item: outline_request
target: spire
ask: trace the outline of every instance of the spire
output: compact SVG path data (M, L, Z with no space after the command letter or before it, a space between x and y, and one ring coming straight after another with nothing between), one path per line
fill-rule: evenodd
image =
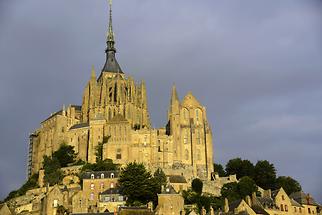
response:
M95 79L96 81L96 75L94 65L92 65L91 74L91 79Z
M116 50L114 44L115 46L115 41L113 28L112 21L112 0L109 0L109 24L108 28L107 39L106 44L107 42L107 47L105 51L106 55L106 61L104 66L102 70L102 72L108 72L119 73L123 73L115 57Z
M179 101L178 96L175 84L173 84L171 96L171 103L175 102L173 101L178 101L178 99Z

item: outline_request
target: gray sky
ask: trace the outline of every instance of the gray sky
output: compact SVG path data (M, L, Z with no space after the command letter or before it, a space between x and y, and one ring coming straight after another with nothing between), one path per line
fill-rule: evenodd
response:
M318 201L322 202L322 41L322 1L308 1L294 0L272 1L245 0L241 1L213 0L196 1L188 0L165 0L159 1L137 0L114 0L113 15L118 54L117 58L124 72L137 80L145 79L147 85L150 113L153 125L159 127L165 124L170 95L171 85L175 82L181 99L190 90L207 109L214 135L215 161L224 164L231 158L240 157L256 162L257 160L266 159L274 163L279 175L290 175L300 182L305 192L310 192ZM108 14L107 2L103 0L90 1L86 0L31 0L27 1L11 0L1 0L0 5L0 122L1 147L0 156L0 199L6 196L9 191L17 188L25 181L28 143L28 135L51 113L61 108L63 104L81 104L82 92L90 76L91 65L94 65L98 74L104 63L104 53Z

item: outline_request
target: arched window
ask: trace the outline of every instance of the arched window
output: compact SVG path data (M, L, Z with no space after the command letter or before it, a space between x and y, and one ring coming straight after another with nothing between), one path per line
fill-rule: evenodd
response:
M95 185L92 183L90 186L91 190L94 190Z
M104 189L104 183L102 181L100 184L100 188L103 189Z
M199 160L200 162L201 158L201 153L199 148L197 151L197 160Z
M184 144L187 144L188 142L188 131L186 130L185 129L184 134L183 140Z
M185 160L189 160L189 152L186 148L185 153Z
M104 173L101 174L101 179L104 179Z
M196 138L197 144L200 144L201 143L200 134L200 130L198 130L200 129L196 130Z
M110 185L110 188L114 188L114 184L113 181Z
M114 178L114 173L111 173L110 177L113 178Z
M91 193L90 196L90 200L94 200L94 193Z
M94 179L94 174L91 174L91 179Z

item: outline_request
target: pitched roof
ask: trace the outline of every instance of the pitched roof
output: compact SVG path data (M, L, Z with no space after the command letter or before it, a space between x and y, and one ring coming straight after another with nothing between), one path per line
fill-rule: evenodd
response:
M76 124L71 127L70 130L75 129L87 127L90 125L87 123L79 123L81 124Z
M108 189L100 193L100 195L116 194L120 194L120 190L116 188L112 188Z
M313 197L308 194L306 194L302 191L300 191L298 192L292 193L290 196L290 198L292 198L297 202L300 204L308 205L312 205L319 206L313 198Z
M184 176L180 175L171 175L167 176L169 177L169 182L172 183L187 183L187 182Z
M89 171L84 173L83 172L82 178L85 179L91 179L92 174L94 175L94 179L101 179L101 175L104 174L104 178L106 179L107 178L117 178L119 175L119 171ZM112 173L114 176L112 177Z

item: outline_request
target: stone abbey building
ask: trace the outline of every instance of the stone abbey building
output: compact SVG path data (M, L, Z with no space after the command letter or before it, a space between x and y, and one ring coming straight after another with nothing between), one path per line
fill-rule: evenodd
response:
M122 70L116 59L115 40L112 25L112 14L110 10L109 24L107 38L106 61L98 77L93 67L91 72L90 79L84 89L82 99L82 106L70 105L49 116L46 120L40 123L40 127L30 135L30 140L28 174L30 175L39 171L42 167L43 155L51 156L63 143L73 146L80 160L92 163L96 161L96 147L99 143L103 143L103 159L112 159L114 163L123 165L130 162L138 162L143 163L151 170L161 167L168 174L183 174L188 178L198 177L205 180L210 179L213 168L213 150L212 131L207 119L206 108L189 92L181 101L177 94L175 85L172 89L168 113L168 123L162 128L152 128L151 126L148 108L146 87L144 81L138 83Z

